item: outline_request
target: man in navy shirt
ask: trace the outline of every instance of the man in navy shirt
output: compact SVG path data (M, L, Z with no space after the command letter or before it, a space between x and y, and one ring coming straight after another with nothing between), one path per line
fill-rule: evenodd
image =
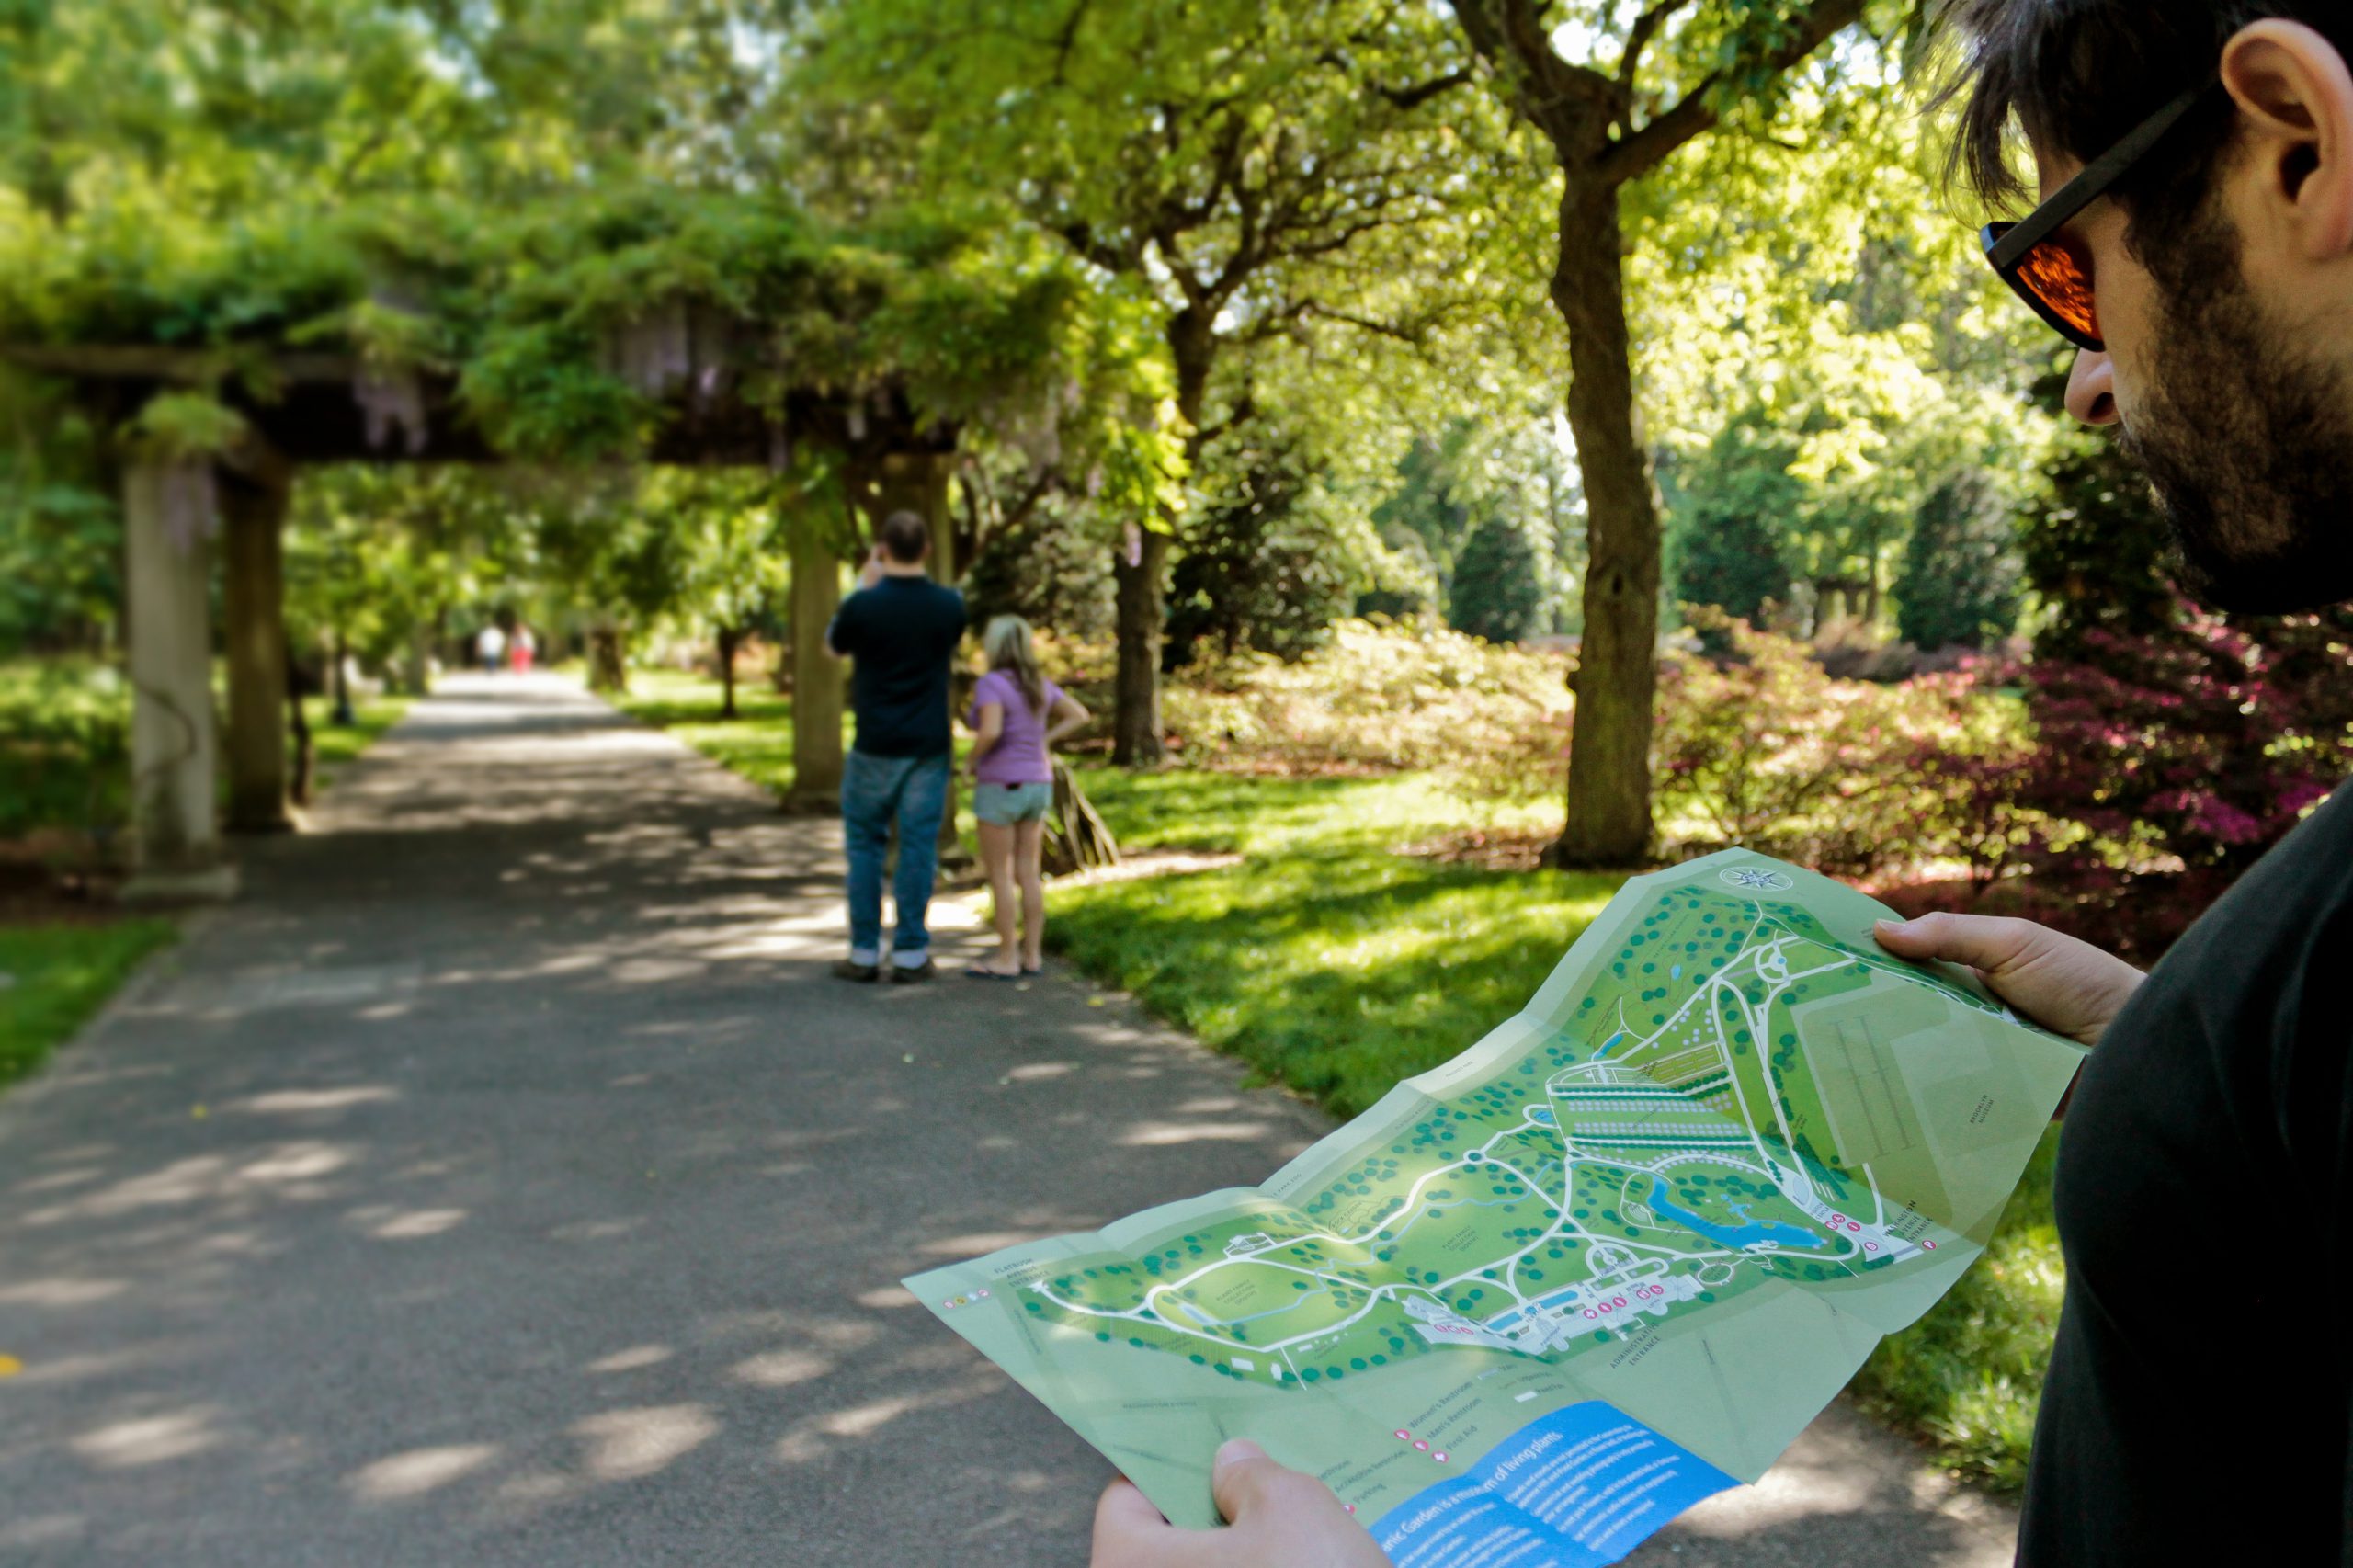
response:
M949 707L950 660L967 625L963 597L927 575L928 529L922 517L902 510L885 518L857 589L842 603L825 635L830 653L854 661L851 694L857 737L846 767L841 797L848 871L850 954L835 966L836 976L858 983L924 981L934 973L926 919L936 874L938 839L949 793L952 743ZM893 824L900 841L893 886L896 923L888 965L881 954L881 883Z

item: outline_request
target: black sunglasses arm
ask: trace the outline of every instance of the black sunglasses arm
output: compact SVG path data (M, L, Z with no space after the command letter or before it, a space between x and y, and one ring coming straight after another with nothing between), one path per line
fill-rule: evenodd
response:
M2055 194L2006 233L1987 253L1996 269L2008 269L2101 195L2220 83L2211 79L2171 101L2079 173Z

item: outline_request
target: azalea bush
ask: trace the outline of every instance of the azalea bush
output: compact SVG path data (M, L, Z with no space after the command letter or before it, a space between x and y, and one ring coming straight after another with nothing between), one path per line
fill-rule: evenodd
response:
M1692 612L1707 653L1671 652L1661 662L1654 769L1661 855L1670 859L1728 846L1747 846L1874 886L1900 903L2025 914L2139 959L2151 959L2353 767L2353 631L2314 617L2240 626L2185 609L2177 627L2156 636L2093 630L2073 659L1968 659L1958 667L1882 684L1832 676L1810 644L1708 611ZM1290 664L1255 653L1198 665L1167 688L1166 713L1179 755L1191 765L1265 774L1422 772L1490 812L1557 799L1564 779L1572 705L1567 656L1504 646L1408 623L1347 621L1327 647ZM1049 659L1078 676L1108 653L1075 644L1053 647Z
M1290 663L1253 652L1200 662L1167 688L1164 707L1173 745L1189 765L1265 772L1433 770L1495 793L1534 795L1557 792L1564 766L1571 704L1565 655L1508 646L1418 624L1347 620L1338 623L1328 644Z
M2353 652L2333 618L2299 617L2237 625L2184 604L2173 625L2155 634L2132 635L2096 629L2086 633L2079 659L2038 661L2024 672L2039 741L2034 767L2019 779L2013 800L2042 822L2029 848L2040 907L2029 912L2140 957L2154 956L2336 786L2353 762L2347 706L2353 699Z
M1995 690L1981 665L1886 685L1834 678L1803 643L1711 612L1695 612L1695 627L1722 654L1675 654L1662 667L1654 758L1658 812L1669 850L1687 852L1737 844L1859 879L1943 862L1961 864L1976 881L1996 878L2032 836L2013 795L2032 750L2023 711Z

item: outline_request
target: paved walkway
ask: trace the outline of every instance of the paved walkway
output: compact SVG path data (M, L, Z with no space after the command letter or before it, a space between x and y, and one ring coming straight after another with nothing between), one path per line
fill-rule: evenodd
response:
M835 834L778 816L753 789L548 678L453 680L337 784L311 835L252 847L246 901L208 918L49 1072L0 1102L0 1348L26 1365L0 1386L0 1562L164 1568L501 1564L1078 1565L1102 1464L1075 1437L921 1312L894 1281L915 1268L1263 1175L1320 1131L1320 1119L1279 1094L1239 1090L1237 1069L1062 978L1013 987L848 988L824 974L839 947ZM1835 1409L1763 1487L1710 1504L1644 1551L1642 1562L1971 1565L2007 1561L1999 1512L1951 1504L1900 1446Z

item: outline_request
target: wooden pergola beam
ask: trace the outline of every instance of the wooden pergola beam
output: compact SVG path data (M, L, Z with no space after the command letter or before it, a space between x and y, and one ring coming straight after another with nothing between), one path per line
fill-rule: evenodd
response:
M0 358L34 371L84 381L124 381L199 386L256 361L252 354L233 349L197 349L152 345L0 345ZM360 365L356 356L328 352L257 350L275 376L284 382L351 382Z
M217 387L223 401L245 417L266 449L296 464L340 461L496 462L509 460L477 427L460 398L457 378L444 373L412 371L400 378L396 408L369 404L369 388L380 393L392 380L369 381L367 364L352 354L256 347L189 348L153 345L0 345L0 361L74 381L115 408L166 388ZM920 419L904 390L854 392L813 386L792 389L775 410L741 397L742 373L758 352L756 336L745 329L731 341L697 340L713 357L664 381L652 395L665 408L642 458L672 466L768 466L783 446L805 443L837 450L871 468L894 458L952 454L961 434L954 423ZM267 396L246 392L253 382L267 387Z

